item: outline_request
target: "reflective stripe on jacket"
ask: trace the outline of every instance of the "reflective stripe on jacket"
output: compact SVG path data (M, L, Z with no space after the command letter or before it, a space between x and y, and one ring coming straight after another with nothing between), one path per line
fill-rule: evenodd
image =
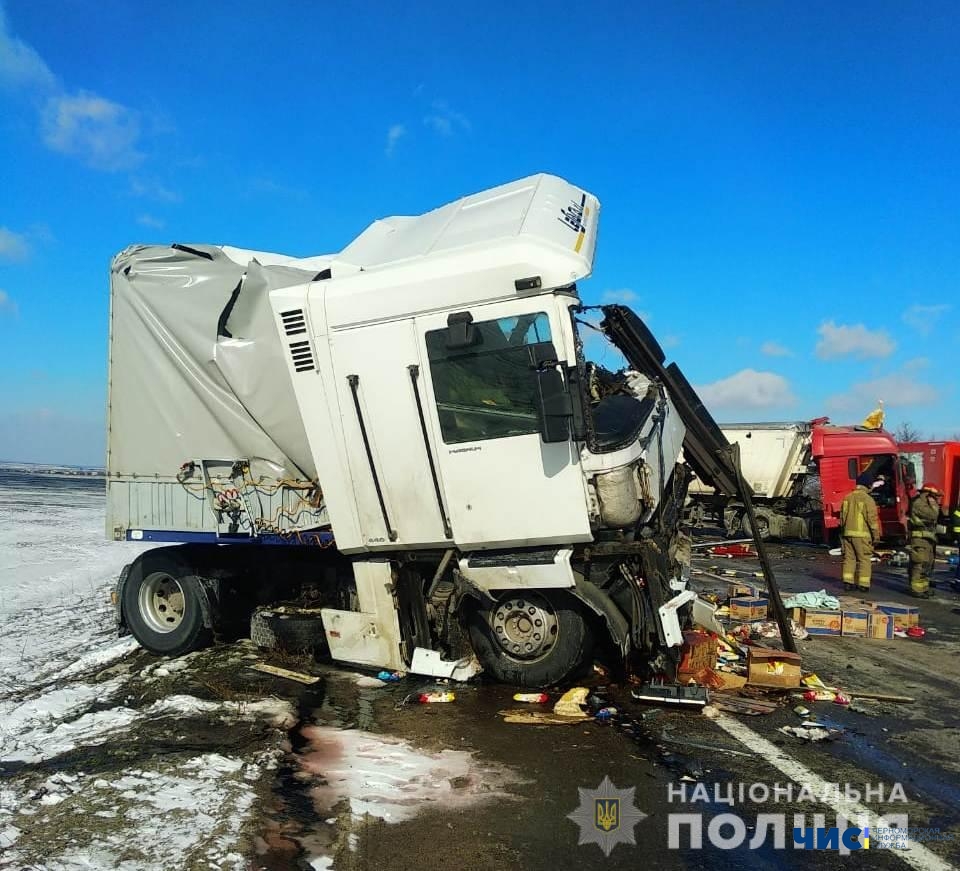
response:
M875 541L880 539L881 533L877 507L867 488L862 485L858 485L854 490L844 498L841 507L841 518L842 536L850 538L867 538Z

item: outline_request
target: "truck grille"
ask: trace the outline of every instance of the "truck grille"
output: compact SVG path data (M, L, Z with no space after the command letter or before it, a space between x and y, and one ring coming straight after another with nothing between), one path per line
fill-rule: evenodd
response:
M306 324L303 309L285 311L280 314L282 321L284 330L287 336L292 336L306 333Z
M292 342L289 346L295 371L299 372L312 371L316 368L309 341L304 340L302 341Z

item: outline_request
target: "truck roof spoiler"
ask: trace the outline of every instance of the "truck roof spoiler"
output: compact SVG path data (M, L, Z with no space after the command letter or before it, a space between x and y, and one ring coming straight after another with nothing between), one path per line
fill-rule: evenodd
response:
M640 318L629 308L616 304L600 306L604 316L601 328L622 352L633 367L650 377L659 379L668 389L675 408L686 427L686 434L683 444L685 457L697 476L723 494L732 496L738 494L737 474L731 458L730 444L697 394L675 363L664 367L665 355L655 338Z

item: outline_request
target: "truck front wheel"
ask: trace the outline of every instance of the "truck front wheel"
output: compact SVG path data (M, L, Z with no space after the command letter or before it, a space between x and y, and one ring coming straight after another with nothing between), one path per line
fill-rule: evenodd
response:
M206 646L210 636L204 622L203 603L206 598L199 580L188 567L163 552L148 553L132 565L123 588L122 613L128 627L141 646L154 654L172 656L178 656Z
M511 590L502 594L496 601L483 603L468 614L468 627L473 648L487 673L500 682L526 687L545 687L563 682L589 663L594 644L593 632L583 608L573 596L562 591L542 591L532 592Z

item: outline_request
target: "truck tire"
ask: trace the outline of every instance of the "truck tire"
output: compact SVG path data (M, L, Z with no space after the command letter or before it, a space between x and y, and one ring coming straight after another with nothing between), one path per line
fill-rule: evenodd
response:
M495 602L484 602L467 614L468 628L473 648L485 671L500 682L530 688L551 686L567 680L589 664L594 645L594 635L584 609L574 597L562 591L511 591L503 592Z
M207 646L211 633L205 624L204 613L207 597L200 581L188 566L168 553L160 550L146 553L131 565L123 588L122 613L130 632L143 648L156 655L179 656Z
M304 653L311 652L326 645L326 638L321 617L315 612L298 612L285 610L257 609L252 615L250 623L250 637L254 644L263 649L282 650L293 653Z

